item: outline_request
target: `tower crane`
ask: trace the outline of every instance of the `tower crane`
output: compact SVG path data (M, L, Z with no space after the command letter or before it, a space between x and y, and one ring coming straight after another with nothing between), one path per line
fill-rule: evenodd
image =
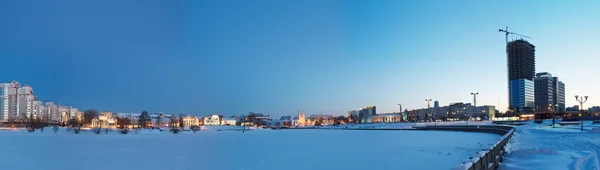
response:
M507 29L502 30L504 29L499 29L499 32L504 32L506 37L506 43L508 46L508 35L511 34L519 36L525 38L531 39L533 38L523 35L513 32L509 32L508 29L508 27L505 28Z

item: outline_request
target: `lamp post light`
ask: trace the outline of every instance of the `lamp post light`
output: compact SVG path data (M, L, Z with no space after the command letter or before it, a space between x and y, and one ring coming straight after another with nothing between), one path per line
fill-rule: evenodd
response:
M471 96L472 94L474 98L473 99L473 106L476 107L477 106L476 103L476 97L478 94L478 92L474 92L476 93L471 93Z
M553 114L552 121L552 127L555 128L556 117L556 113L559 112L558 106L560 105L556 104L555 106L555 110Z
M430 120L431 119L432 119L430 115L429 117L430 112L429 114L430 105L430 101L431 103L432 99L425 99L425 100L427 103L427 110L426 114Z
M403 117L403 113L402 108L403 110L403 104L398 104L399 108L399 114L401 118L399 119L401 119L401 123L403 123L404 122Z
M587 103L588 96L586 96L580 97L579 95L575 95L576 100L580 103L580 109L583 110L583 105L586 101ZM583 119L579 118L581 119L581 131L583 131Z

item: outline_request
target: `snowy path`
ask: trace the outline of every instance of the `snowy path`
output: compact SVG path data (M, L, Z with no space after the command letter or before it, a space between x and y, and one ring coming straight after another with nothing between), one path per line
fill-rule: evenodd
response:
M591 124L588 121L585 125L585 131L581 131L579 126L564 126L556 125L556 128L552 128L549 121L545 121L541 124L536 124L532 122L518 127L510 143L507 147L508 155L505 156L504 161L499 168L503 170L547 169L565 170L563 169L579 170L600 170L598 154L600 151L600 133L594 133L592 128L600 128L600 126Z

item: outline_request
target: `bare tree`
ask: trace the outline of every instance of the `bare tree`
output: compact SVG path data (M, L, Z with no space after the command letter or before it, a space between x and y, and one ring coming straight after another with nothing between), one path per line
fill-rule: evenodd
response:
M321 126L323 122L323 120L319 118L320 119L316 119L314 122L314 126Z
M173 115L172 117L171 115L170 121L171 127L171 131L175 134L179 133L180 129L175 127L177 126L176 125L180 124L179 123L179 119L177 118Z
M24 115L25 119L25 124L27 131L32 132L36 131L35 130L34 121L35 123L35 121L32 115L30 116Z
M13 129L16 125L18 120L16 116L12 116L12 115L8 117L7 121L10 125L11 129Z
M80 119L73 118L68 121L69 126L73 128L74 132L77 134L79 134L81 130L81 128L83 125L82 121L78 120Z
M183 130L185 125L184 122L184 117L186 117L182 114L180 114L179 117L178 124L179 122L179 127L182 131Z
M86 110L84 113L83 118L83 123L89 125L91 125L92 121L97 118L98 118L99 114L97 110L91 109L90 110Z
M144 128L148 128L146 126L149 121L150 121L150 117L148 112L144 110L140 115L139 120L138 119L140 126L140 127Z
M123 134L127 134L128 132L128 126L130 126L132 124L131 119L127 118L122 118L118 117L117 120L117 122L121 130L122 135Z
M163 114L159 114L157 118L157 128L159 128L159 130L163 131L162 130L161 128L160 130L160 126L162 119L164 115Z
M46 126L42 118L38 117L35 118L31 117L33 118L29 118L32 119L31 126L35 129L33 130L37 129L40 129L41 132L43 132L45 126Z

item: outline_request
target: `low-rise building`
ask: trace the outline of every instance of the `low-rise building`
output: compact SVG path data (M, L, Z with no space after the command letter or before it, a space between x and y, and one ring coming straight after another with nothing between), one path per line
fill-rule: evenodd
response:
M221 116L215 114L205 117L204 118L204 125L221 125Z
M221 121L221 125L230 126L236 126L237 122L238 121L234 118L222 118Z
M183 119L183 123L184 127L188 127L197 126L199 125L199 121L197 117L195 116L184 116Z
M400 113L384 113L382 114L372 115L370 119L371 119L371 123L388 123L401 122L402 120L402 114Z
M268 115L266 115L259 113L250 112L247 116L242 119L241 125L244 126L259 126L268 125L271 120Z

